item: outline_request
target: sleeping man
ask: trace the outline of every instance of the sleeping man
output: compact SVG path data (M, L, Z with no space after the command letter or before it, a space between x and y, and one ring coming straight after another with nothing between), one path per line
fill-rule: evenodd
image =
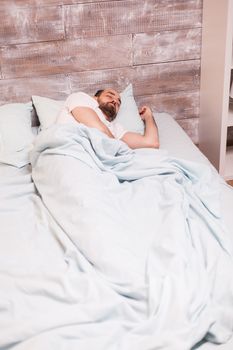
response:
M121 102L120 95L113 89L106 89L104 90L98 90L94 97L92 97L82 92L74 93L69 96L66 101L63 108L59 114L57 120L58 123L64 123L72 120L83 124L89 127L97 129L104 133L111 138L119 139L126 143L131 149L142 148L159 148L159 140L157 127L151 111L149 107L144 106L138 111L145 125L145 130L143 135L133 132L126 131L115 119L119 110Z

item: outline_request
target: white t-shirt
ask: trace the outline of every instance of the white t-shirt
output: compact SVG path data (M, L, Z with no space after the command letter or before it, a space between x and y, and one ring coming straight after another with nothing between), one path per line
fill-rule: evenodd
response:
M94 110L98 116L101 121L107 126L113 135L116 139L121 139L126 132L127 132L119 123L114 120L110 122L106 119L103 113L100 109L98 105L98 102L92 97L87 94L82 92L77 92L79 93L74 93L69 96L65 102L65 103L62 109L59 113L56 122L59 123L64 123L71 122L75 123L77 122L75 118L73 116L71 112L74 108L79 107L88 107Z

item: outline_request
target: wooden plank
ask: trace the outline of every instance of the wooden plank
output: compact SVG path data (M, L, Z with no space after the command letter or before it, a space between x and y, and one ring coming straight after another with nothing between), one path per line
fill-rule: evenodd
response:
M146 102L153 101L155 97L157 108L161 108L165 103L169 108L170 113L175 106L174 105L177 94L172 92L183 91L184 96L182 101L182 94L180 94L180 102L188 104L188 100L186 92L190 90L197 90L198 86L198 78L194 76L198 70L198 63L194 61L196 65L197 71L193 70L193 80L184 78L188 73L182 71L182 67L187 66L192 70L192 61L187 62L180 62L175 64L168 63L143 66L138 66L136 70L132 67L126 67L115 69L89 71L74 73L66 75L53 75L42 77L38 77L19 79L4 79L0 80L0 87L1 101L25 100L33 94L42 94L42 95L61 99L69 93L77 91L84 91L93 95L97 89L102 88L112 87L120 91L122 90L131 82L133 83L135 95L148 100ZM163 99L153 96L162 93L166 93ZM169 81L166 77L167 73L169 77L175 79L170 86ZM168 80L168 84L164 84L166 79ZM179 77L176 83L175 76ZM149 80L148 78L152 73L152 76ZM170 91L172 86L174 91ZM156 102L160 99L160 104ZM156 83L152 84L155 79ZM148 88L146 85L148 81ZM190 109L195 108L191 106Z
M135 95L145 95L156 94L164 92L184 91L191 90L195 90L199 88L200 71L199 70L200 64L199 60L193 60L188 61L184 61L168 63L155 64L151 64L139 66L134 67L134 71L132 80L134 87Z
M18 8L13 5L10 7L2 8L0 11L1 24L0 29L0 45L5 45L21 43L56 40L64 39L65 36L63 20L63 7L59 6L44 7L22 8Z
M147 105L154 111L161 112L166 112L172 115L175 119L194 118L199 117L199 90L194 91L185 91L169 93L164 93L156 95L142 96L137 96L136 99L138 106Z
M0 49L0 79L4 78L3 77L2 72L2 68L1 55L1 47Z
M199 72L200 60L190 60L190 61L144 65L135 67L128 67L116 69L110 69L108 70L73 73L70 77L72 91L84 91L88 93L94 93L97 89L102 88L112 87L118 90L122 90L129 82L133 82L135 96L153 95L165 92L168 93L178 91L190 91L199 89L200 70Z
M30 100L32 95L38 95L62 100L66 98L71 92L69 85L69 80L67 76L63 75L53 75L55 76L42 77L38 77L19 79L8 79L0 80L0 105L7 103L14 102L27 102Z
M89 36L101 36L115 34L137 33L196 27L201 27L202 0L191 0L187 1L181 0L176 0L172 1L168 0L146 0L142 2L141 0L119 0L100 3L96 2L88 4L80 4L66 7L65 16L66 33L69 38L75 38Z
M111 68L132 65L132 35L118 35L116 36L101 37L95 38L78 39L71 41L59 41L9 46L4 48L1 53L2 69L3 78L23 77L47 75L89 70Z
M172 31L168 31L152 33L142 33L134 35L133 40L133 54L134 58L133 60L134 64L142 64L173 61L195 59L200 59L201 39L201 28L195 28L193 29L188 29Z
M125 68L102 70L91 71L87 72L73 73L69 76L70 80L70 84L72 92L81 91L85 92L92 95L99 89L104 89L112 87L113 88L120 92L132 81L132 75L133 71L132 67L123 67Z
M0 8L14 8L14 9L18 7L36 7L34 6L41 7L55 5L66 5L84 3L99 2L110 1L108 0L1 0L0 3Z
M199 134L198 130L199 126L199 118L192 118L190 119L181 119L176 121L179 123L179 124L185 131L192 140L194 143L194 144L198 145L199 143Z

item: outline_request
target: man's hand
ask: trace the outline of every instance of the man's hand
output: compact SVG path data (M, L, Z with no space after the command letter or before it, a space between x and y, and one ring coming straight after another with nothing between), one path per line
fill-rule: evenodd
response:
M129 147L134 149L137 148L159 148L159 138L157 126L153 117L153 116L152 112L150 108L146 106L144 106L139 109L139 113L145 125L145 128L144 135L139 134L132 132L126 132L122 138L121 140L125 142Z
M139 111L140 116L143 121L146 122L147 120L152 118L153 120L153 117L151 109L147 106L144 106L140 108Z

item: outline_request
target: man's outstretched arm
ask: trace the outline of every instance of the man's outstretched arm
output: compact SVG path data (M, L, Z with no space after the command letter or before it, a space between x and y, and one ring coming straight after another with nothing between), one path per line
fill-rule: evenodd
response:
M141 108L139 112L142 120L144 121L145 125L145 130L144 135L138 134L133 132L129 132L125 133L121 140L125 142L129 147L133 149L140 148L159 148L159 138L157 126L154 120L151 110L146 106L145 106Z

